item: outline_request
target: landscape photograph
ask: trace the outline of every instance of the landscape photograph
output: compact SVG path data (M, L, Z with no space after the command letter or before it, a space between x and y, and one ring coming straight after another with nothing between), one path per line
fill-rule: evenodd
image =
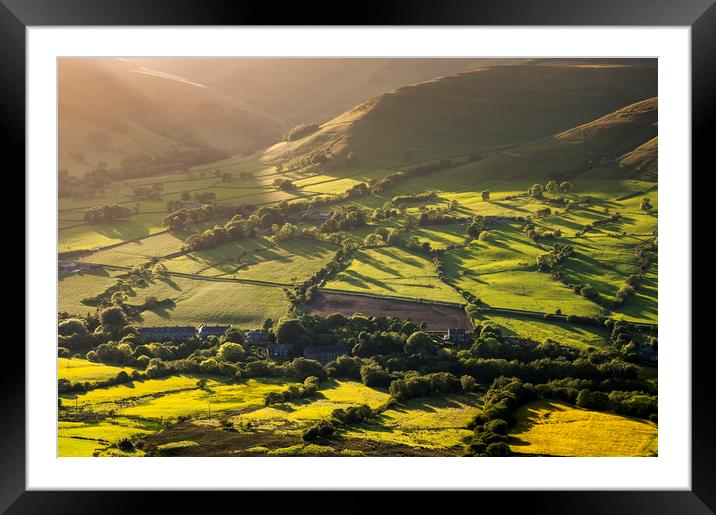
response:
M77 457L656 457L658 452L658 61L644 58L350 58L104 57L58 59L57 252L57 457Z

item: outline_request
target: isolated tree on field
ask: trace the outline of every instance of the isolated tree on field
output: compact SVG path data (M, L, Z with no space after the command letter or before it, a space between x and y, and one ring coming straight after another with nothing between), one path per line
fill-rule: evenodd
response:
M640 207L640 209L646 212L650 212L654 209L651 203L649 198L646 197L641 200Z
M566 193L567 192L571 191L572 187L572 186L571 182L567 181L563 181L559 186L561 191Z
M557 193L560 191L560 187L558 183L556 181L552 180L548 181L545 188L550 193Z
M534 184L529 188L528 193L528 195L535 198L541 198L543 195L543 189L542 185L538 184Z
M483 201L491 200L490 199L490 192L489 190L485 190L481 192L481 197Z
M481 227L479 224L473 223L468 226L466 233L471 237L474 238L480 237L479 236L481 232Z

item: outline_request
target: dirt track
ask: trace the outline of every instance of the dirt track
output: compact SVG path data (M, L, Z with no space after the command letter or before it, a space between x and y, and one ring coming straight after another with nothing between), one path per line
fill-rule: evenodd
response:
M326 316L332 313L339 313L348 316L358 313L366 315L380 316L380 315L397 317L404 320L410 319L416 322L426 321L429 331L445 331L449 328L463 328L471 331L470 323L465 311L457 307L435 305L391 299L380 299L356 295L323 292L316 295L310 306L311 313Z

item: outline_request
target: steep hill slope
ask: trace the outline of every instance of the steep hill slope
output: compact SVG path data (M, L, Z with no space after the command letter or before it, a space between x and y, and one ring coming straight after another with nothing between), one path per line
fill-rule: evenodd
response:
M516 146L590 122L621 107L657 95L655 61L636 60L606 63L582 61L578 63L551 61L547 64L538 62L504 66L492 66L448 76L401 88L363 103L326 123L316 132L290 145L277 144L267 152L266 157L291 164L330 163L343 166L347 160L366 165L391 165L455 154L463 154Z
M280 124L264 116L245 109L231 97L181 77L162 73L118 59L63 59L59 66L58 84L60 166L75 174L87 171L102 161L110 167L116 167L124 156L140 154L161 154L172 147L202 144L237 152L253 151L279 138L283 130Z
M639 179L656 180L656 147L658 108L657 98L650 98L624 107L597 119L548 137L514 148L490 154L482 160L471 165L475 177L541 179L568 179L583 175L590 178Z

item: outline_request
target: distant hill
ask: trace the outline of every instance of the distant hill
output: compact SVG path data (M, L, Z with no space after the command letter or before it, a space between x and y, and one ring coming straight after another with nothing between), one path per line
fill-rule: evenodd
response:
M162 72L181 76L203 84L242 103L243 108L253 110L277 121L287 130L296 125L310 123L322 123L369 99L403 86L470 69L489 63L495 64L526 61L523 59L423 58L230 58L196 59L188 58L131 59L133 63Z
M240 104L229 97L180 77L162 74L116 59L62 59L59 68L58 86L60 166L74 173L82 173L103 161L110 167L116 167L124 156L140 154L161 154L173 147L207 145L237 152L254 151L281 136L282 125L266 117L241 108Z
M595 120L521 146L494 153L472 165L475 175L481 177L556 179L566 179L581 176L588 178L611 178L620 179L635 178L656 181L657 170L656 149L658 110L658 98L650 98L621 108Z
M277 141L295 125L322 122L367 99L405 85L477 66L486 60L472 59L333 59L139 58L125 59L106 58L102 59L61 59L59 67L59 105L60 167L81 174L103 161L110 167L116 167L123 157L139 153L160 154L175 146L200 144L209 145L234 153L250 153Z
M656 65L654 60L566 61L552 60L500 66L490 66L446 76L398 89L367 101L323 124L319 130L289 145L279 144L269 149L265 157L290 164L322 163L344 166L346 161L368 166L404 164L425 159L514 147L588 123L626 105L655 96L657 92Z

